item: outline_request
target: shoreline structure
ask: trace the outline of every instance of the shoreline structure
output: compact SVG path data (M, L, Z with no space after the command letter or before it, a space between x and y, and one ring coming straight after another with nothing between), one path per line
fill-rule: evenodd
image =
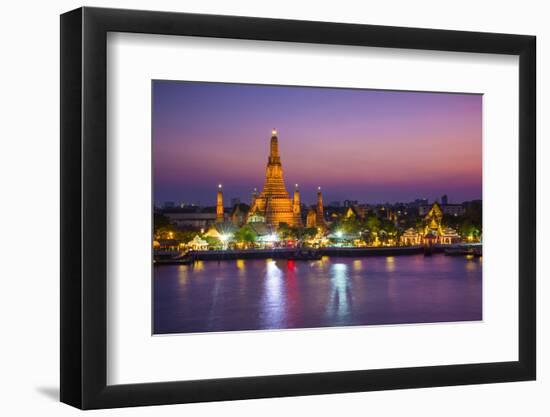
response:
M344 256L357 257L380 256L411 255L415 255L425 253L425 247L422 245L398 247L363 247L359 248L349 247L330 247L315 249L304 248L303 250L292 248L259 249L245 250L217 250L195 251L189 252L187 256L180 258L165 259L156 261L155 265L189 263L197 260L204 261L214 261L248 259L284 259L309 260L308 256ZM448 246L438 245L433 246L433 253L444 253ZM469 245L461 245L464 250L471 250L482 247L478 244L471 244ZM463 256L470 253L463 252Z

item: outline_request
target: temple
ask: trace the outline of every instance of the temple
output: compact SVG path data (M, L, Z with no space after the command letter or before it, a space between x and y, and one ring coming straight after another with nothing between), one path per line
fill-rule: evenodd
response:
M247 222L250 223L261 221L271 226L278 227L281 223L285 223L290 226L301 226L301 215L299 191L297 185L295 190L293 199L290 198L285 186L283 176L283 170L279 153L277 131L273 128L270 143L270 152L267 163L264 186L259 195L253 193L252 203Z
M423 224L420 231L413 228L406 229L400 239L402 245L415 245L424 244L431 239L432 243L445 244L452 244L460 241L460 237L456 230L449 227L443 227L442 223L444 214L440 205L436 202L434 202L423 220Z

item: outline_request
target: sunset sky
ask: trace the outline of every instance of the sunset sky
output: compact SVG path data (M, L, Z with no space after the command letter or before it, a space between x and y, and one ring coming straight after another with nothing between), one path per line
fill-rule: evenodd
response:
M215 205L217 183L223 184L225 203L235 196L248 204L253 187L262 190L272 128L278 129L279 147L287 191L292 192L295 183L299 184L303 203L314 204L317 185L322 187L325 203L349 199L367 203L409 201L419 198L435 199L447 193L450 203L482 198L482 96L469 94L424 93L373 90L297 87L167 81L153 81L153 166L154 200L157 205L167 201Z

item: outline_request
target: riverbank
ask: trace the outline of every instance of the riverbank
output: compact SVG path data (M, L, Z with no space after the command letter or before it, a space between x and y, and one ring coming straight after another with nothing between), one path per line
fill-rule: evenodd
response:
M416 246L392 247L328 247L316 249L277 248L269 249L226 250L191 251L186 257L176 259L167 259L155 262L157 265L166 264L176 264L193 262L194 260L209 261L234 260L241 259L285 259L308 260L314 260L320 256L366 257L371 256L390 256L413 255L424 253L424 247L420 245ZM433 249L433 253L444 253L445 247L436 245Z

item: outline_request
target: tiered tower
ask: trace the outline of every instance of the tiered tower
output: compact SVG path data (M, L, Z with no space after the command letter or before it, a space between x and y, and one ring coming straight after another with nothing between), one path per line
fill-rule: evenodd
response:
M317 195L316 217L316 223L317 227L323 227L325 226L324 215L323 198L322 197L321 188L319 185Z
M277 131L273 128L270 143L270 152L267 163L265 180L263 190L255 200L251 209L251 213L260 213L264 215L266 223L276 227L281 223L285 223L291 226L298 226L300 223L300 216L295 214L293 203L288 194L284 183L282 166L279 154Z
M295 184L295 188L293 202L293 212L297 222L296 226L302 226L300 199L298 184Z
M217 198L216 211L216 222L223 222L224 220L223 196L222 193L222 186L220 183L218 186Z

